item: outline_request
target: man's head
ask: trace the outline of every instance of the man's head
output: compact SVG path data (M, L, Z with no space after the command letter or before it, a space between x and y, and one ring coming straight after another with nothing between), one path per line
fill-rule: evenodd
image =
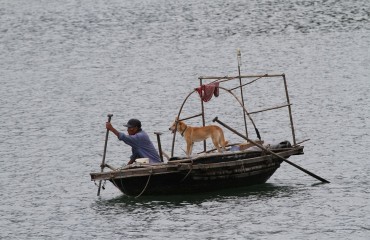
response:
M137 119L131 119L127 122L128 123L123 125L126 127L127 127L127 132L128 130L129 135L134 135L138 132L141 131L141 122Z

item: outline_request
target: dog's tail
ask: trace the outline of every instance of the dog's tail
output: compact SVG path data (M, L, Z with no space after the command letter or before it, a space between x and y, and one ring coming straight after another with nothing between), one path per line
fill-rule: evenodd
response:
M224 148L228 145L229 141L223 140L224 141L221 140L220 146L221 146L224 151L226 149Z

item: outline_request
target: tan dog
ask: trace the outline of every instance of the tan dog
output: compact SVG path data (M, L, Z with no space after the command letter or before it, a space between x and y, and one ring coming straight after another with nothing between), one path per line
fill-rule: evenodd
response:
M225 141L223 130L219 126L212 125L201 127L194 127L186 125L184 122L178 120L177 116L175 120L169 129L174 133L176 129L176 122L177 124L177 130L185 139L187 145L186 154L189 158L192 152L192 149L194 142L199 142L203 141L208 138L211 138L214 145L217 149L219 153L225 150L225 146L227 145L227 141Z

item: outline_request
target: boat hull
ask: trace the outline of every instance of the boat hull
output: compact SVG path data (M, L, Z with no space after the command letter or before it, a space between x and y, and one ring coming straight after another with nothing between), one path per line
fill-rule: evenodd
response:
M132 196L151 195L187 194L211 191L228 188L247 186L265 183L275 172L280 166L282 160L275 156L266 154L262 152L241 152L237 153L216 154L198 158L193 160L179 160L157 165L142 165L130 166L121 170L102 173L91 173L92 180L108 180L113 183L116 187L126 195ZM303 154L303 147L290 149L274 150L280 157L288 158L292 155Z
M233 174L214 176L210 177L202 176L190 175L185 178L186 175L179 173L174 173L163 175L137 177L128 179L110 179L111 182L120 190L125 194L130 196L149 195L181 194L187 194L213 191L228 188L246 186L265 183L273 174L276 171L277 167L264 168L265 169L252 172Z

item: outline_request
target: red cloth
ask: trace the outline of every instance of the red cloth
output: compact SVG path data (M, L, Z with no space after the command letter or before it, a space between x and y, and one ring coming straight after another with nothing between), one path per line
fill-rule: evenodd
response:
M217 82L213 83L207 84L206 85L202 85L196 89L199 94L201 98L204 102L208 102L212 97L213 95L216 97L220 96L219 95L219 83Z

